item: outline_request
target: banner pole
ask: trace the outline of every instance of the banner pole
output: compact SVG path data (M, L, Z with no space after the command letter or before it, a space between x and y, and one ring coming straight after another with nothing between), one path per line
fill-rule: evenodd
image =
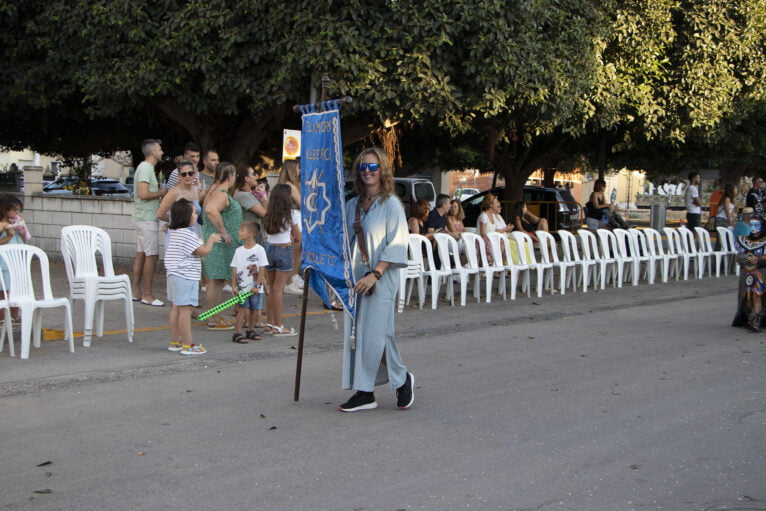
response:
M302 362L304 347L304 336L306 320L307 302L309 287L309 280L311 271L311 267L307 267L304 272L304 284L302 300L301 314L301 318L299 330L299 336L298 349L296 364L296 369L294 389L294 401L297 402L299 401L302 366Z

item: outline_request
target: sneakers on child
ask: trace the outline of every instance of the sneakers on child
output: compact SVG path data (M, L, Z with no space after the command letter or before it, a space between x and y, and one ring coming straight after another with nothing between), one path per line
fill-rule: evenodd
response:
M202 346L193 344L189 346L183 346L180 352L183 355L199 355L207 353L207 350Z
M182 346L180 342L176 341L171 341L168 347L168 351L176 352L180 352L182 350Z
M396 390L397 398L397 405L398 409L406 409L412 406L414 399L414 378L413 374L408 372L404 384Z
M343 412L353 412L367 410L371 410L377 408L377 404L375 400L374 393L368 392L358 391L346 402L340 405L338 409Z
M304 287L304 281L300 275L296 274L291 280L291 285L301 289Z

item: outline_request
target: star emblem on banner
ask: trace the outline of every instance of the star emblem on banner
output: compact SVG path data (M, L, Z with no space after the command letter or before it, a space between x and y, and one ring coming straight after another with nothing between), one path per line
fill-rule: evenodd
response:
M304 218L304 223L308 232L311 233L315 228L323 226L325 222L326 213L330 209L331 205L330 201L326 194L326 188L325 183L320 181L319 169L315 169L313 173L311 179L305 183L309 190L306 200L306 210L308 213L307 218Z

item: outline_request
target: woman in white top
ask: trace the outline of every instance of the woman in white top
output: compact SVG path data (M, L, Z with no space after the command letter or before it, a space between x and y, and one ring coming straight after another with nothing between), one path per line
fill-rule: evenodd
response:
M284 290L292 269L292 247L294 243L300 243L301 237L299 210L292 209L291 188L286 184L277 184L271 194L263 221L264 228L268 236L268 247L267 256L269 263L267 267L267 278L271 289L267 295L267 326L263 332L284 336L293 336L297 334L293 328L286 328L282 323L283 298Z
M500 202L493 194L488 193L485 197L480 206L481 212L478 218L477 223L479 230L479 234L485 239L490 232L508 233L514 230L514 225L507 225L500 214L501 208Z
M736 187L732 184L726 184L724 191L724 195L719 203L718 213L716 217L716 227L721 226L727 227L736 225L737 221L737 214L735 204L734 202L736 198Z
M481 212L477 220L478 231L484 240L485 244L485 251L487 255L487 260L492 262L491 247L488 234L492 232L505 233L509 233L515 229L511 223L507 225L500 214L501 208L500 201L492 193L487 193L480 206Z

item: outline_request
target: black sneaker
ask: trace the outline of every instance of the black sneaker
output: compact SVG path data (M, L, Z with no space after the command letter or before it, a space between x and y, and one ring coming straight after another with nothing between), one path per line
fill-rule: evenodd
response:
M338 409L343 412L352 412L366 410L371 410L377 408L377 404L375 400L374 393L368 392L358 391L346 402L340 405Z
M414 399L414 375L408 372L405 382L402 386L398 388L396 392L397 396L397 405L398 409L406 409L412 406Z

